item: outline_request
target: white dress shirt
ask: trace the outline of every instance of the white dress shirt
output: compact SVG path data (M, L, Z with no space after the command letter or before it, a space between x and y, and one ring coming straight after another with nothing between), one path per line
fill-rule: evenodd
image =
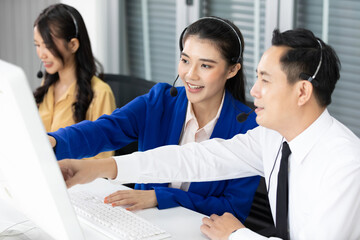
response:
M187 143L194 142L201 142L210 139L213 131L221 112L224 100L225 93L223 95L222 100L218 110L216 116L204 126L200 128L196 117L192 107L192 103L188 102L186 117L184 124L183 130L180 138L179 145L183 145ZM187 192L190 186L190 182L171 182L168 186L172 188L177 188Z
M292 154L289 159L289 220L290 239L314 239L319 240L360 239L360 141L352 132L334 118L325 110L315 122L289 143ZM246 134L239 134L228 140L214 139L200 143L190 143L180 147L175 145L162 147L145 152L116 157L118 172L117 180L121 182L160 182L181 181L204 181L230 179L255 175L261 175L265 177L273 219L276 219L276 200L277 178L281 156L281 146L284 139L278 132L261 127L257 127ZM246 228L237 231L230 236L230 240L243 239L267 239Z

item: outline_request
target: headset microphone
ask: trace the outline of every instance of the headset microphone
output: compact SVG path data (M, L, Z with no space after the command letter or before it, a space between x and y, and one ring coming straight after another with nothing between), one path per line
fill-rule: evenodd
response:
M241 123L247 120L248 116L253 112L256 110L254 108L253 110L249 111L251 112L245 113L244 112L237 115L236 120Z
M38 72L37 71L37 76L38 78L42 78L43 76L43 72L41 70L42 64L42 60L40 63L40 68Z
M173 97L177 96L177 92L178 93L176 88L175 85L176 82L179 77L179 76L178 74L170 90L170 95Z

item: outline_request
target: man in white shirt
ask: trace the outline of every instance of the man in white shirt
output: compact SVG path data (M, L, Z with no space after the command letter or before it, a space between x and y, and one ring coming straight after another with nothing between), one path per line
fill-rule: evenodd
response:
M326 107L331 103L331 95L339 78L340 63L334 50L307 30L296 29L281 33L275 29L271 47L263 54L257 69L258 78L251 91L256 109L258 127L245 134L240 134L229 140L215 139L199 143L192 143L181 146L167 146L145 152L95 161L85 161L67 160L59 162L68 187L75 184L88 182L98 177L105 177L122 182L142 182L203 181L229 179L257 175L261 175L265 177L273 219L276 220L278 175L283 143L287 141L291 152L288 162L288 191L287 236L283 238L328 240L335 239L360 239L360 140L353 133L329 114ZM211 239L267 239L248 229L231 214L226 213L221 216L214 215L203 219L201 231Z

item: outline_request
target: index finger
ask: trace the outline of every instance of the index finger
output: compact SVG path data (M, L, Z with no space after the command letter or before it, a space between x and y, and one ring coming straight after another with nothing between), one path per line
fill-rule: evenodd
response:
M210 238L209 233L210 235L210 227L207 225L204 224L200 226L200 229L203 234L209 238Z
M210 215L210 219L214 220L214 221L219 218L219 215L215 214L211 214L213 215Z
M204 217L202 220L203 225L210 226L213 222L213 220L208 217Z
M133 192L134 190L119 190L115 192L110 194L110 195L107 196L107 198L115 197L116 196L126 194L130 192L131 191Z

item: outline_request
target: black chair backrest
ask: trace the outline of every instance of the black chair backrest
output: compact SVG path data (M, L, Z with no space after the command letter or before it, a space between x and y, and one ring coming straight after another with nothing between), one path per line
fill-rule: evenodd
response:
M262 176L253 200L252 206L249 215L245 221L244 224L246 227L262 235L267 236L268 229L274 229L274 224L271 211L266 188L265 180Z
M104 81L109 84L113 92L115 97L116 105L119 108L123 106L138 96L145 94L157 83L139 78L131 76L115 74L104 74Z

